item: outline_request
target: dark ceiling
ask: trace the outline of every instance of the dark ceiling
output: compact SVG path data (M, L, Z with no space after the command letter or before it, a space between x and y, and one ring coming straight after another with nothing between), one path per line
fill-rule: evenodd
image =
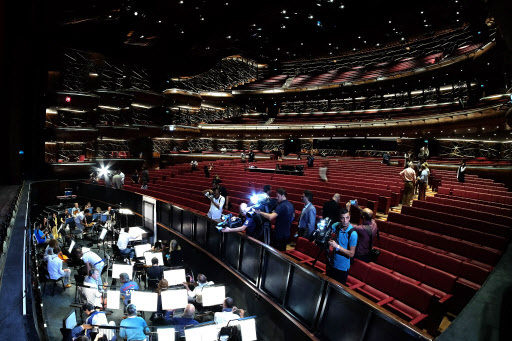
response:
M225 56L237 54L264 63L280 62L294 59L334 56L348 50L370 48L395 41L403 41L447 28L459 27L465 23L483 24L488 14L483 1L453 0L414 1L408 0L385 1L377 0L300 0L290 1L268 0L255 1L211 0L92 0L84 1L54 0L47 3L46 13L50 54L63 48L75 48L93 51L161 71L166 77L192 75L206 70Z

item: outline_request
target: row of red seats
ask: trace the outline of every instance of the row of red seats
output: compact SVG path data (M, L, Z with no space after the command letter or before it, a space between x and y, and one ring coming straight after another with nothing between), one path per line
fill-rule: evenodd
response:
M445 223L430 219L405 214L407 210L402 207L403 214L399 214L394 212L390 212L387 221L408 226L410 226L429 231L452 237L492 248L501 251L505 249L508 243L506 238L475 230L464 227L457 226L451 223L457 223L454 220L450 223ZM413 210L418 210L415 208L411 208Z
M488 194L482 194L475 197L473 194L478 192L473 192L470 194L472 197L461 195L457 195L453 194L449 191L447 189L439 188L439 191L435 195L436 197L445 198L449 199L462 200L473 203L485 205L491 205L509 210L512 209L512 205L500 202L492 201L492 197ZM460 192L455 194L461 194Z
M435 296L433 292L414 284L407 280L398 277L389 272L355 259L349 272L350 274L347 280L347 286L351 289L359 293L403 318L412 325L417 325L421 327L421 323L428 317L434 302Z
M500 203L505 204L508 206L512 207L512 196L508 196L500 195L501 192L497 193L488 193L476 191L472 191L460 189L454 189L450 192L449 188L439 187L437 191L441 194L446 194L461 197L480 200L484 201Z
M438 222L450 224L461 227L490 234L491 235L502 237L508 241L511 236L511 229L509 226L501 225L496 223L490 224L487 221L470 218L454 214L450 214L436 211L429 209L407 206L403 206L401 211L403 215L407 215L432 220Z
M486 212L485 210L478 210L462 208L460 207L456 208L442 204L433 202L430 200L424 201L414 200L412 206L433 211L456 215L477 220L476 224L480 224L480 221L485 222L491 221L496 224L504 226L503 228L498 228L504 230L505 234L509 239L512 235L512 217L507 216L499 215L495 213Z
M393 235L384 233L381 239L377 241L376 246L381 248L387 251L404 257L436 268L459 277L469 284L470 287L476 288L483 283L493 269L492 266L480 263L476 265L473 261L458 257L458 255L445 253L435 248L426 245L420 242L409 240ZM384 264L386 256L377 261ZM389 260L385 266L390 266Z
M294 258L300 261L300 263L310 265L312 266L314 261L318 258L317 262L315 263L314 267L324 273L326 272L326 267L327 261L326 254L323 249L318 247L314 242L311 242L304 238L298 236L296 243L296 245L294 249L287 250L285 253Z
M421 243L426 248L449 256L463 261L467 261L479 266L486 268L497 264L502 254L499 250L447 235L443 233L434 232L425 230L415 227L389 221L377 221L379 231L398 237L406 239L410 242L416 244Z
M465 200L460 200L460 198L443 198L437 195L435 196L430 196L426 197L427 202L433 202L447 206L464 208L478 211L481 210L490 213L503 216L512 217L512 209L502 208L504 207L498 207L494 205L481 204Z

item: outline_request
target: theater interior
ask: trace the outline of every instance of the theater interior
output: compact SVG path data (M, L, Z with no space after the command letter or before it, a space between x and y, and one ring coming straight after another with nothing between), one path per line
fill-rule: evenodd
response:
M84 307L91 290L99 294L97 308L111 324L94 324L81 340L137 340L123 324L132 320L122 296L124 272L139 289L130 291L131 302L147 325L146 341L179 340L510 340L507 323L512 315L512 251L508 249L512 234L512 1L500 0L391 1L363 0L234 1L230 0L118 0L62 1L33 0L2 3L1 55L3 146L6 164L0 192L0 340L74 340L74 326L91 325ZM369 243L380 254L368 262L352 258L345 285L328 276L333 250L317 239L299 237L301 219L309 202L316 210L315 227L323 222L325 205L338 192L340 207L348 207L352 226L364 223L363 208L372 210L379 234ZM247 206L262 204L251 200L270 184L270 198L279 197L278 188L284 188L295 213L282 250L275 245L279 215L258 238L247 231L228 233L220 230L214 199L207 194L218 178L225 193L224 228ZM232 298L239 318L226 326L217 317L230 311L224 298ZM70 271L69 283L49 272L54 258ZM178 328L177 319L186 314L191 303L197 325ZM125 248L136 253L131 262L118 245L125 228L132 237ZM162 268L166 286L149 275L153 256ZM103 284L87 287L90 266L99 269ZM409 165L416 171L418 188L402 175ZM195 299L189 294L199 288L199 273L210 281ZM77 250L95 255L99 260L88 264ZM313 198L305 203L304 190L311 190Z

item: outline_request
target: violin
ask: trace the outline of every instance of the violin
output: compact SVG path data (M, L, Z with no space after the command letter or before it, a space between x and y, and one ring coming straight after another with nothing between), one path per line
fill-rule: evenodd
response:
M61 252L58 254L58 257L65 262L68 262L66 261L70 258L68 257Z
M75 216L81 211L78 209L74 209L72 214L74 215L72 216Z

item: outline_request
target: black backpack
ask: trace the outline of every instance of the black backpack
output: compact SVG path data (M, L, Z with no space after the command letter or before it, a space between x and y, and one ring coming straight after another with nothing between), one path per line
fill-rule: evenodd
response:
M228 325L224 327L221 328L218 335L218 341L222 340L231 341L242 341L240 325L235 325L229 326L229 322Z

